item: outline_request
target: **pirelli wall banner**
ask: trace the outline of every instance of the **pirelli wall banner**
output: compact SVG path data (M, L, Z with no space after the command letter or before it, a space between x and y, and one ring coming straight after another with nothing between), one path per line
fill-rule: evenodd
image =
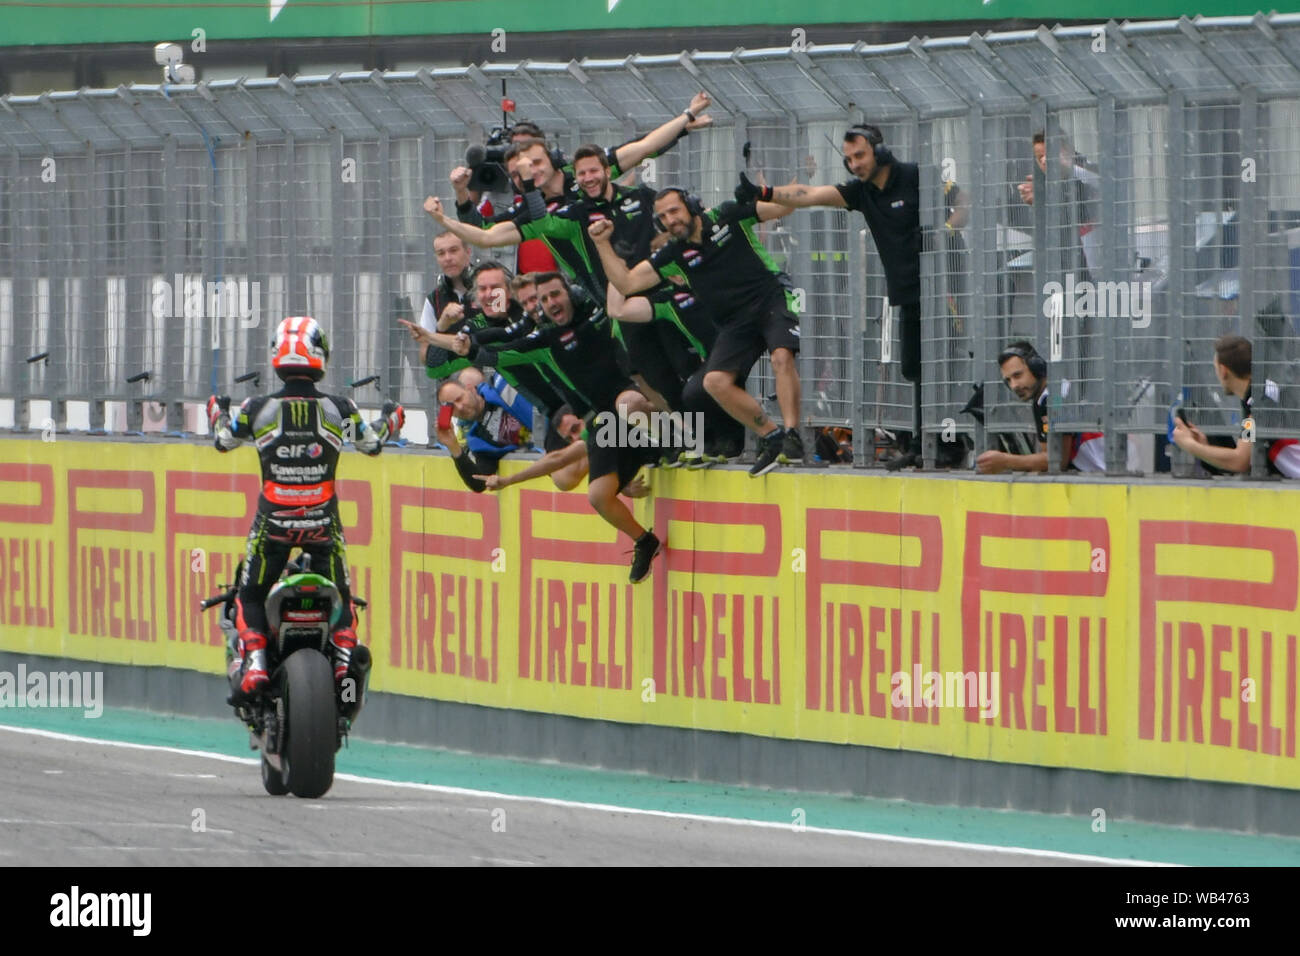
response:
M653 473L654 497L635 503L638 516L670 544L647 582L628 585L628 544L590 510L584 494L523 485L496 496L467 493L445 456L387 453L379 458L345 457L340 485L354 591L372 601L359 630L376 655L372 688L407 695L591 718L885 747L1011 762L1300 788L1297 750L1300 490L1278 485L1127 486L821 474ZM0 649L220 673L224 659L215 611L200 615L197 601L231 580L258 493L251 451L221 456L207 447L0 440Z

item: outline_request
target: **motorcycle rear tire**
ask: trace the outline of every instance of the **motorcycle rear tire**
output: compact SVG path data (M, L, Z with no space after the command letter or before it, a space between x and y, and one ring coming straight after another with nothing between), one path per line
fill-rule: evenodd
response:
M289 788L285 785L281 772L275 769L263 755L261 763L262 781L267 793L274 796L283 796L289 792Z
M296 797L313 799L323 796L332 786L337 745L337 711L333 673L327 658L315 649L301 648L285 660L282 690L285 719L280 750L283 782Z

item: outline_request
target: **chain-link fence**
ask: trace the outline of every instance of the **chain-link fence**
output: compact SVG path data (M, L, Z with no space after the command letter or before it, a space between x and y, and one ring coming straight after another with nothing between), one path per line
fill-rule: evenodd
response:
M395 319L417 316L436 272L423 196L450 195L449 173L498 120L503 79L520 116L537 122L567 151L584 142L620 143L677 115L701 87L713 95L715 126L691 135L638 174L657 185L686 184L711 204L728 198L740 167L770 183L843 181L839 144L847 122L876 122L898 158L921 164L923 419L928 456L965 433L978 450L998 434L1030 431L1030 414L1001 383L995 357L1011 339L1031 339L1048 360L1053 431L1104 431L1110 469L1159 467L1170 408L1181 403L1209 435L1239 429L1240 407L1215 381L1210 345L1219 334L1238 331L1255 341L1255 381L1269 381L1274 408L1257 422L1261 438L1300 430L1300 15L1062 28L874 46L863 44L510 65L61 93L0 99L0 397L16 400L19 427L32 400L92 402L94 427L106 402L164 403L176 428L180 406L216 391L245 395L267 377L268 336L280 316L311 313L330 331L334 385L378 376L382 393L414 406L428 399L415 351ZM853 427L858 464L870 463L875 429L910 429L913 389L899 373L898 323L871 238L857 212L811 208L762 226L763 242L789 273L804 305L801 365L805 422ZM750 379L757 395L776 390L765 362ZM961 410L982 387L984 423ZM357 390L362 403L379 404L379 392Z

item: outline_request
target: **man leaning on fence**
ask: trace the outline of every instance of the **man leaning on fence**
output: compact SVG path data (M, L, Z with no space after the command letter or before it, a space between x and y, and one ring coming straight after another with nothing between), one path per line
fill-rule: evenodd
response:
M1252 383L1252 345L1249 339L1237 335L1224 335L1214 342L1214 371L1224 391L1240 401L1243 426L1242 434L1232 447L1224 447L1213 443L1180 412L1173 431L1173 441L1180 448L1209 465L1227 472L1245 473L1250 471L1251 452L1255 438L1254 410L1265 404L1277 404L1278 386L1274 383L1266 381L1256 400ZM1270 472L1290 478L1300 478L1300 441L1294 438L1280 438L1268 442L1267 455Z
M913 385L913 428L910 451L889 463L891 469L921 465L921 356L920 341L922 232L920 222L920 173L917 164L899 162L887 147L880 129L870 124L851 125L843 136L843 162L852 179L834 186L756 186L743 173L735 195L739 202L762 200L792 207L825 206L861 211L872 234L884 271L890 305L900 308L901 372ZM966 212L954 185L945 186L945 204L951 212L946 228L952 231L960 226Z

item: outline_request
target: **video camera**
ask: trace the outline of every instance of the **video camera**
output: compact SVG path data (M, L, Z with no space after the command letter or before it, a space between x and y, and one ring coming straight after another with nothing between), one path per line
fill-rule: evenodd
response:
M468 147L465 156L465 164L471 171L471 176L468 186L470 190L480 193L513 191L513 186L509 178L505 165L505 156L510 144L511 129L508 125L492 129L485 145L474 144Z

